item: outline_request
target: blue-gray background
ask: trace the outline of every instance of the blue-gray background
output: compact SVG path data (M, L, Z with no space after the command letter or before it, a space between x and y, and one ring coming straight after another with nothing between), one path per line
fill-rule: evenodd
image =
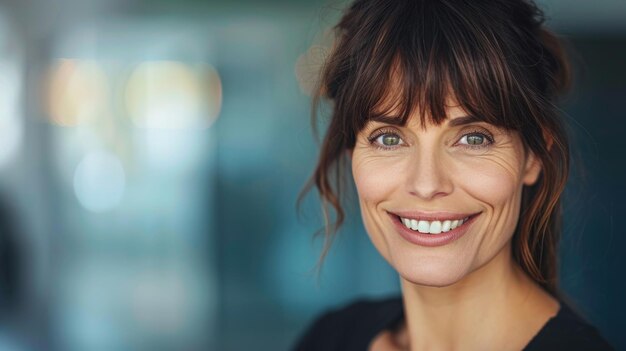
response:
M294 201L313 168L318 149L309 127L311 77L328 42L326 33L344 6L340 1L59 0L1 1L0 8L0 350L286 350L312 318L324 310L359 297L397 294L398 278L370 245L354 206L318 277L314 269L322 243L311 238L322 223L316 196L306 198L300 219ZM542 0L552 26L566 38L574 55L576 87L563 104L577 152L566 199L561 278L563 288L583 312L618 349L626 349L624 332L626 245L622 229L626 173L623 154L626 149L626 3L621 1Z

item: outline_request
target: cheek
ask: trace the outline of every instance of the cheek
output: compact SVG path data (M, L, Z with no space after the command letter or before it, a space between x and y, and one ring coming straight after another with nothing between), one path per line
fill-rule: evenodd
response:
M390 257L389 244L384 234L385 229L380 226L385 222L385 218L380 218L381 214L377 211L377 207L381 204L394 198L394 194L397 190L402 181L399 176L401 173L400 159L392 160L369 155L361 155L357 153L353 156L352 163L352 174L358 194L362 220L367 233L371 240L373 245L388 262Z
M476 237L476 243L479 247L476 258L480 261L486 260L501 249L511 238L518 222L522 189L521 170L521 160L515 157L509 157L507 163L497 159L484 160L465 170L471 170L467 176L459 179L459 183L464 188L464 192L481 204L484 210L484 219L482 223L482 235Z
M361 202L370 204L382 201L399 185L400 180L398 176L400 173L400 164L392 159L385 159L374 156L361 156L357 154L353 157L352 166L352 172L356 188Z
M503 170L498 167L492 167L484 166L479 169L472 169L471 174L461 178L459 182L471 196L483 202L489 207L493 208L508 202L513 196L519 187L519 183L511 173Z
M463 168L457 174L462 176L457 177L457 182L471 195L482 202L488 207L495 210L506 204L516 201L522 186L522 177L521 172L523 164L523 160L521 155L513 150L506 150L509 152L469 160L458 164Z

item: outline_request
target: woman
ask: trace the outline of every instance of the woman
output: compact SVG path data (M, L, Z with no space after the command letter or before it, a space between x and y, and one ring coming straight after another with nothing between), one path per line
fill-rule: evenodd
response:
M560 231L561 195L567 179L569 151L567 139L555 103L558 95L568 86L569 72L563 50L555 36L543 27L542 14L533 3L522 0L356 0L336 26L337 40L324 68L318 96L332 102L332 115L313 180L325 205L334 207L338 221L327 225L327 241L343 220L340 195L343 168L350 164L365 227L374 246L400 275L402 298L379 301L362 301L329 313L318 319L299 341L296 350L602 350L611 349L598 333L562 301L557 284L557 247Z

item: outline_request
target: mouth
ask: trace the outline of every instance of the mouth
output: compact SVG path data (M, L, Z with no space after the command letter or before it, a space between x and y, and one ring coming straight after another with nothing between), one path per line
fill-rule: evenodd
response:
M447 245L462 237L469 229L474 221L482 212L471 214L433 213L418 213L412 212L394 213L388 212L397 232L403 238L410 243L426 247L434 247Z
M480 214L480 212L468 215L467 214L440 216L432 218L434 216L414 216L389 213L397 221L403 225L407 229L417 233L436 235L454 230L463 226L468 223L474 218Z

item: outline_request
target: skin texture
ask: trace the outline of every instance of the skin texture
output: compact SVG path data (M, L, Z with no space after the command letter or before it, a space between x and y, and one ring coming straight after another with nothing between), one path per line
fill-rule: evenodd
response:
M522 188L536 182L542 167L532 154L526 152L518 135L482 122L453 126L451 121L467 114L452 102L447 109L448 119L440 125L420 125L420 118L411 118L406 126L397 126L371 120L358 135L356 144L351 153L353 177L357 188L364 225L375 247L400 275L405 306L406 323L396 336L383 335L372 344L372 348L394 349L420 350L425 349L500 349L521 349L558 309L558 302L529 279L514 262L511 256L511 239L519 217ZM399 235L389 214L399 211L443 212L461 214L478 214L462 237L446 245L435 247L425 247L409 242ZM476 144L468 145L471 139Z

